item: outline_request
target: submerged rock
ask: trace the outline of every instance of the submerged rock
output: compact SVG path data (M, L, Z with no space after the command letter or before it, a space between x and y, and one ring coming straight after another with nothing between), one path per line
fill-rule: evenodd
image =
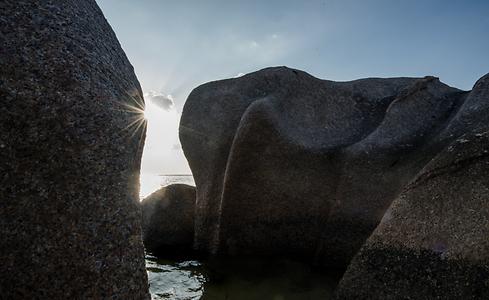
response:
M451 122L435 139L440 140L454 140L430 161L394 202L375 231L352 262L338 288L338 299L400 299L408 295L410 299L489 299L489 178L487 174L489 167L489 75L485 75L475 86Z
M188 98L181 118L180 135L183 149L194 175L197 187L196 226L195 248L213 253L265 255L285 254L315 259L318 263L340 267L345 266L375 228L386 210L402 189L447 142L433 141L432 137L442 130L465 98L464 92L447 86L434 77L418 78L365 79L348 82L336 82L317 79L301 71L281 67L266 69L237 78L208 83L195 89Z
M143 239L146 249L157 255L170 255L188 253L191 251L194 237L194 215L196 194L195 187L183 184L174 184L162 188L148 196L141 202L143 221Z
M142 120L143 98L137 78L117 39L94 0L41 1L7 0L0 3L0 175L0 292L3 299L149 299L143 247L141 237L138 193L140 161L145 132Z

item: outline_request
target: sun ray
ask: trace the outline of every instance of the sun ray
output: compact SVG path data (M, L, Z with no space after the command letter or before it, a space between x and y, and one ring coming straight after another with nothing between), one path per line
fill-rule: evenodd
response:
M142 126L146 126L147 123L146 120L142 120L141 122L138 122L132 133L130 137L132 138L137 133L141 127Z
M124 128L121 130L124 131L129 130L131 127L136 126L142 122L146 121L145 120L144 118L136 118L131 122Z
M125 91L127 97L125 97L119 101L115 101L115 105L112 109L116 111L129 114L128 123L121 131L126 131L128 135L132 138L140 131L142 127L146 128L147 121L145 117L145 106L143 98L136 95L136 97L127 91Z

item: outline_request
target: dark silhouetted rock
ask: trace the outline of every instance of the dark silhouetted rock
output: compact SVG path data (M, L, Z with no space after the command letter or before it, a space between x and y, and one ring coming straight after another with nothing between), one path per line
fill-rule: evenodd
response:
M138 200L140 160L145 133L141 110L143 103L141 90L133 70L104 16L93 0L40 1L6 0L0 3L0 195L0 299L149 299L140 224L141 217Z
M448 125L434 140L442 141L453 140L431 160L393 203L384 216L380 224L358 254L353 260L339 286L337 294L337 299L406 299L409 295L409 299L489 299L489 293L489 100L489 74L478 81L455 116Z
M317 79L301 71L281 67L266 69L237 78L208 83L195 89L188 98L183 111L180 127L180 136L183 149L193 173L197 187L195 248L215 254L290 255L314 259L320 264L345 267L378 224L390 204L433 156L449 143L450 139L433 139L445 128L465 99L467 93L447 86L433 77L417 78L365 79L348 82L336 82Z
M194 215L196 194L194 187L183 184L174 184L162 188L150 195L142 201L143 231L143 239L146 249L157 255L171 255L187 253L191 252L194 235Z

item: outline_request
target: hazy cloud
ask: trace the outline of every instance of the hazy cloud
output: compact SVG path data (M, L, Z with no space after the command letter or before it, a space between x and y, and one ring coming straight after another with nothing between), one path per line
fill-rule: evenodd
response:
M171 109L174 105L174 103L173 99L171 95L166 95L159 93L153 92L149 92L145 97L154 104L163 109L167 111Z
M258 42L254 41L251 41L249 45L250 48L255 49L253 48L258 48L260 45L259 46Z

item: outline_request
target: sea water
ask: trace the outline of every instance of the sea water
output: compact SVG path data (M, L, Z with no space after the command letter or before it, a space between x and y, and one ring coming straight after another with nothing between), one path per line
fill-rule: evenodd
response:
M272 260L244 258L215 261L183 260L166 259L158 258L146 253L146 265L152 298L154 300L166 299L185 300L198 299L221 300L278 300L331 299L333 290L339 279L339 274L313 268L307 264L299 262L283 259ZM194 185L193 177L185 175L163 175L151 179L159 184L156 187L177 183Z
M181 183L190 185L195 187L195 183L192 175L168 175L146 174L140 174L140 196L141 200L157 190L162 187L172 184Z

